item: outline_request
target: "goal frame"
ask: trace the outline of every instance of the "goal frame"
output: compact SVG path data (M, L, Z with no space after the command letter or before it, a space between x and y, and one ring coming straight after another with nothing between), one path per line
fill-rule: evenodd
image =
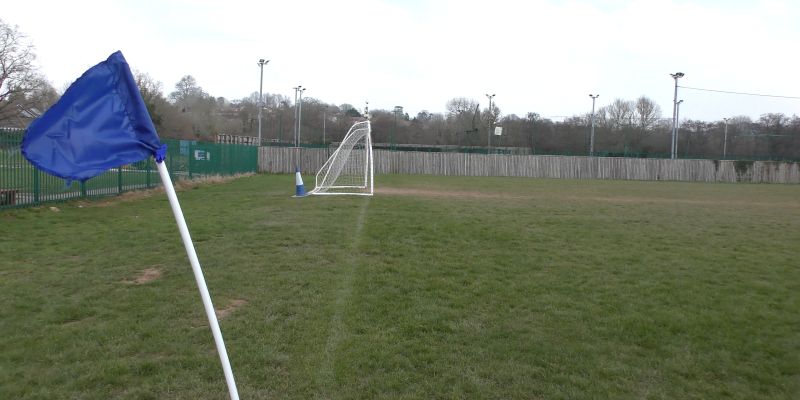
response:
M342 140L339 146L323 165L317 173L315 177L315 188L308 194L319 195L353 195L372 196L374 191L374 170L373 153L371 137L371 124L369 120L354 123ZM351 156L350 152L361 142L361 138L352 139L357 135L363 135L365 158L363 169L363 180L361 185L336 185L335 183L342 171L343 164L339 166L339 171L335 171L336 163L339 157L347 157ZM331 185L321 186L330 179L333 181ZM330 174L338 174L335 177ZM344 152L349 153L343 156ZM362 132L366 128L366 133Z

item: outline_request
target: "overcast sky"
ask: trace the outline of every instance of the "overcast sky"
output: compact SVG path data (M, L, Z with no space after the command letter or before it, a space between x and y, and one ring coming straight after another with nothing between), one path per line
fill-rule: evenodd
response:
M486 94L496 94L494 101L505 115L536 112L543 116L569 116L591 112L589 93L599 94L598 107L620 98L632 100L644 94L661 105L663 117L671 117L674 83L669 73L685 72L679 84L687 87L800 97L800 0L739 1L735 0L599 0L551 1L491 0L352 0L318 1L163 0L35 1L6 0L0 17L27 35L35 47L40 69L58 90L118 49L122 51L132 68L147 73L162 84L167 95L182 76L192 75L207 93L234 101L259 90L259 57L271 60L264 70L264 91L294 98L294 85L307 86L306 96L337 104L349 103L361 108L368 99L370 108L390 109L399 104L412 116L421 110L443 112L448 99L467 96L487 106ZM745 96L680 89L681 118L715 120L736 115L758 116L769 111L800 115L800 99Z

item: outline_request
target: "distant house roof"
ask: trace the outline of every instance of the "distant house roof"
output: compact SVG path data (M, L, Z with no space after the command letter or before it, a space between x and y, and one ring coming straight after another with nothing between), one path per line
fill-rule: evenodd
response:
M33 119L37 118L42 115L41 111L34 107L30 108L23 107L23 106L18 104L17 107L19 110L19 117L22 118L29 119Z

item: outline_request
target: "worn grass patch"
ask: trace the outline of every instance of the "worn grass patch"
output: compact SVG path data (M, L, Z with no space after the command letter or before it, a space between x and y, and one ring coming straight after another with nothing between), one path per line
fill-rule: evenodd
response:
M162 274L161 270L157 268L146 268L139 274L132 279L123 281L126 283L133 284L146 284L161 278Z
M788 399L800 397L800 273L797 262L800 239L800 186L391 176L377 176L375 197L315 196L295 200L293 175L260 175L181 191L178 195L214 302L242 399L462 398L577 399L613 398ZM227 398L224 379L192 273L165 195L155 193L114 203L114 207L89 207L77 202L59 204L60 213L45 208L9 210L0 213L0 398L163 399ZM160 277L143 284L129 284L151 268L158 268Z

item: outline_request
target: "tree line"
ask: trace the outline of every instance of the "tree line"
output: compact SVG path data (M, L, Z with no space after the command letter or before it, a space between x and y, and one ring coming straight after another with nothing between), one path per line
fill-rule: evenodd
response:
M594 155L650 157L669 157L673 119L664 117L658 105L645 95L633 100L618 99L599 107L593 116L589 113L560 119L544 117L533 111L521 116L513 114L504 115L496 102L489 109L470 97L456 97L444 103L445 113L423 110L411 116L401 108L369 110L373 131L373 144L388 147L421 147L430 149L457 148L519 153L589 155L593 119L594 123ZM173 90L166 94L162 84L144 72L134 70L134 76L154 123L161 137L214 141L218 134L258 136L258 104L263 105L261 136L264 142L293 143L297 107L294 100L280 94L265 93L260 100L258 91L239 99L228 99L207 93L192 75L186 75L175 84ZM723 121L680 120L678 135L678 157L690 158L800 159L800 117L768 112L754 120L747 116L736 116ZM24 127L56 101L60 94L34 66L35 55L33 46L17 28L0 20L0 127ZM362 109L351 104L328 104L318 98L303 98L300 142L304 144L330 144L340 140L354 121L364 117ZM493 135L497 126L503 128L500 136Z

